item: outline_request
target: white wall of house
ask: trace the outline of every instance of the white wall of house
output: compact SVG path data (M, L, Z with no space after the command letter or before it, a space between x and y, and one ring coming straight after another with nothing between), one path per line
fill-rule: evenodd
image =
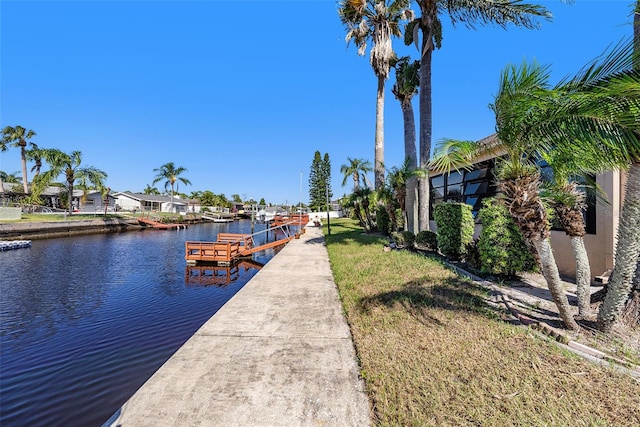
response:
M103 210L105 207L105 203L104 196L99 192L94 192L87 195L83 199L82 195L80 198L81 204L80 210L84 212L93 212L96 210ZM108 201L108 207L112 209L115 208L115 199L109 196Z
M140 201L131 198L121 194L116 197L116 204L123 210L130 211L137 210L137 211L141 210Z

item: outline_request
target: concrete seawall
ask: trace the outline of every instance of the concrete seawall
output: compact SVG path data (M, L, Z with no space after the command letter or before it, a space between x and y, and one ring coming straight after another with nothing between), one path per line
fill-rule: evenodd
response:
M300 239L292 240L228 302L210 319L106 422L104 426L341 426L370 426L370 408L358 367L354 346L333 279L321 229L308 227Z
M130 219L114 218L104 219L103 218L91 220L57 221L45 222L26 222L4 223L0 224L0 240L18 240L31 239L31 240L78 235L121 232L132 230L138 230L141 228L136 219Z

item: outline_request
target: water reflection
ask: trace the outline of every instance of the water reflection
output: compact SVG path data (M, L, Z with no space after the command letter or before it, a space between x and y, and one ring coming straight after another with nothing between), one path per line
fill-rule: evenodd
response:
M255 254L254 259L221 274L185 267L184 250L186 240L214 240L218 232L249 233L250 221L225 224L207 224L192 226L187 230L130 232L121 234L96 235L34 241L31 248L0 252L0 385L2 396L0 400L0 426L66 425L73 426L100 425L142 385L148 377L230 298L274 255L274 251ZM224 280L224 287L210 281Z
M225 286L240 278L240 270L248 271L252 268L258 270L262 268L265 264L249 259L243 259L238 262L228 266L212 265L188 265L185 269L185 284L193 286Z

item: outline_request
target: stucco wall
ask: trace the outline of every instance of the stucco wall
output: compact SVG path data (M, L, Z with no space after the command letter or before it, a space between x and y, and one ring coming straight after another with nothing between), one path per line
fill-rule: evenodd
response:
M584 238L585 245L590 262L592 277L598 276L613 268L615 247L617 240L616 236L623 189L621 185L624 181L624 175L617 171L603 174L596 176L596 182L606 194L607 201L597 200L596 205L596 234L587 234ZM551 241L555 259L561 275L571 278L575 278L575 261L570 239L564 231L551 231ZM478 237L482 226L476 226L474 237ZM430 221L431 230L437 231L435 221Z

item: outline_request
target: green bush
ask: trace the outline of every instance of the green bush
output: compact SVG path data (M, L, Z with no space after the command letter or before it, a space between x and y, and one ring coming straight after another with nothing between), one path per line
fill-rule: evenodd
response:
M390 218L388 213L384 206L381 205L376 208L376 222L377 230L385 235L390 235L392 230L392 226Z
M402 231L400 232L392 232L390 236L391 238L396 244L399 247L413 248L414 243L415 239L415 235L409 231Z
M474 221L471 210L471 206L463 203L456 203L449 202L436 205L434 209L434 218L437 225L437 243L441 253L449 258L458 260L465 255L467 246L473 239Z
M404 223L404 219L402 211L400 209L396 209L395 212L396 220L397 224L397 228L400 229L406 230L406 224Z
M482 228L477 245L481 262L481 272L512 277L518 272L533 271L537 270L537 261L526 244L522 235L510 216L507 208L494 199L486 199L483 203L483 207L479 212L479 216L482 223Z
M467 246L466 250L465 261L470 267L476 270L481 271L481 267L482 263L478 246L478 239L473 239Z
M419 232L416 236L415 241L416 245L427 250L432 251L437 251L438 247L437 244L437 234L430 230L424 230Z
M406 230L401 232L405 242L405 245L410 248L413 248L415 240L415 234L410 231Z

